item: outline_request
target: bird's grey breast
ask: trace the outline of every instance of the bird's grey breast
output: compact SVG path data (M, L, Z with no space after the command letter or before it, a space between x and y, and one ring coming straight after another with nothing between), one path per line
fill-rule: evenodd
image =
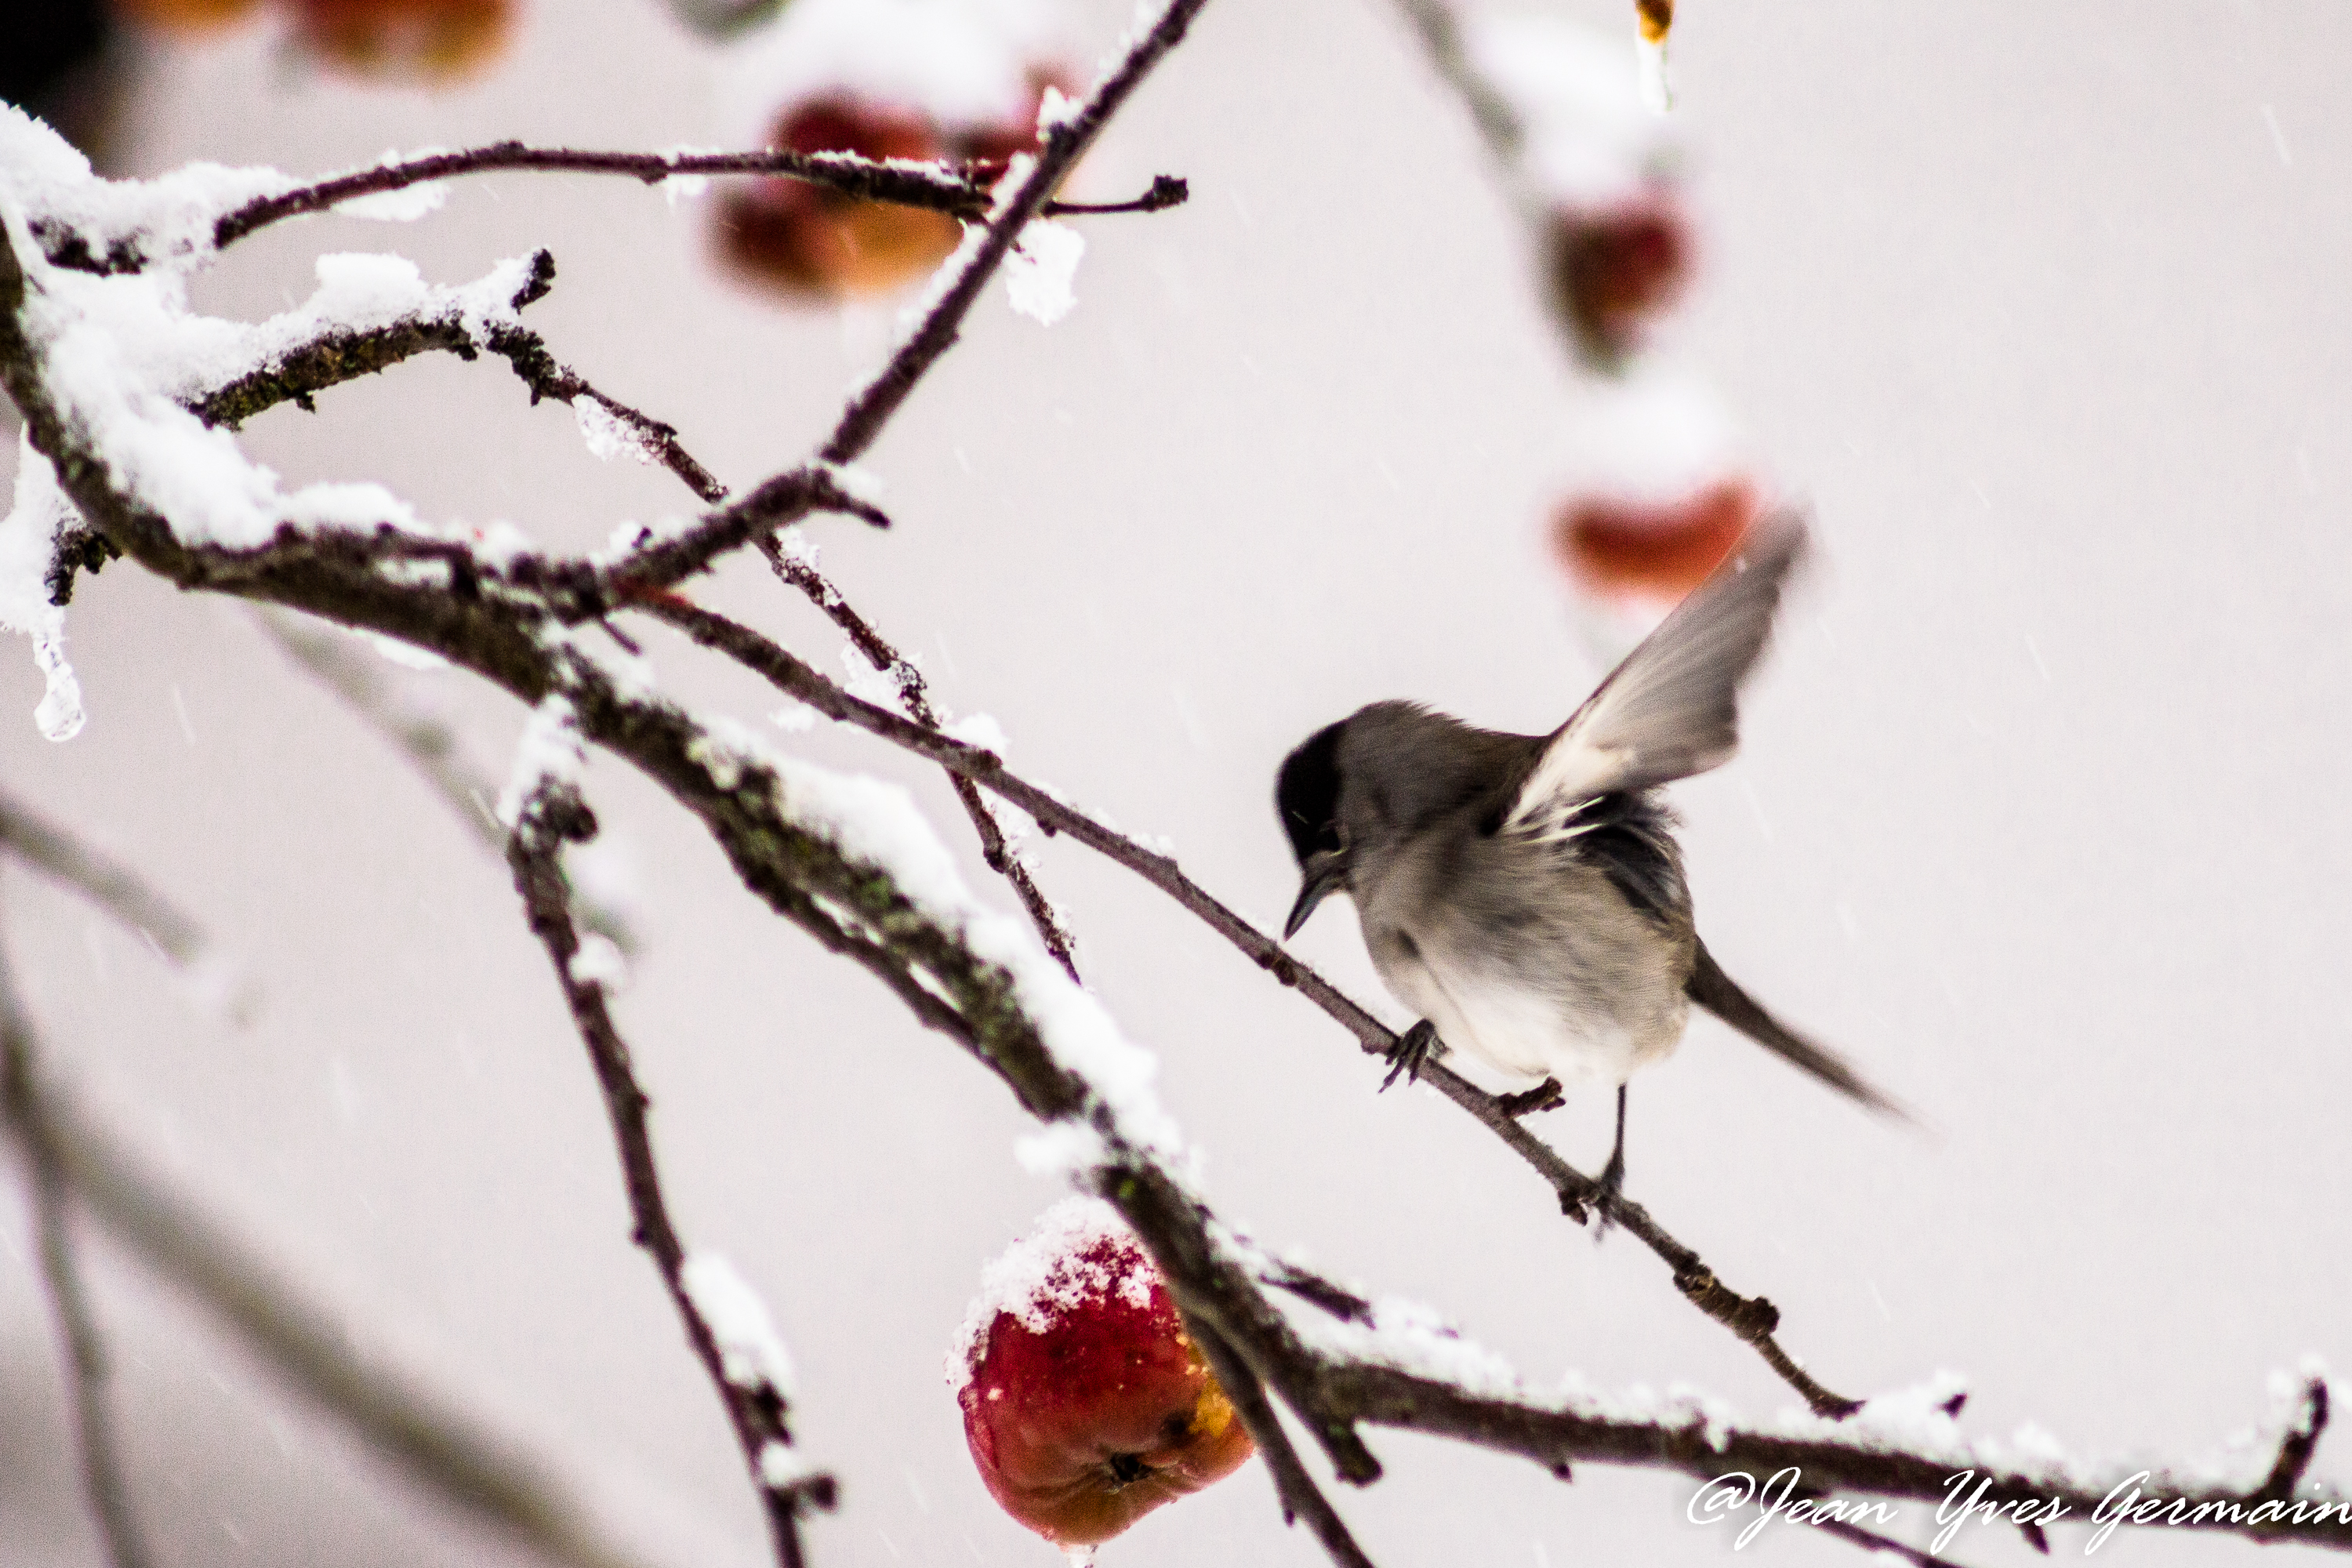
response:
M1615 1079L1673 1047L1686 1012L1683 991L1694 953L1688 897L1665 812L1643 797L1630 795L1591 803L1592 820L1569 835L1504 831L1499 807L1523 777L1540 740L1485 732L1412 709L1353 721L1342 762L1341 820L1352 856L1350 882L1370 954L1389 989L1436 1025L1442 1038L1511 1073Z

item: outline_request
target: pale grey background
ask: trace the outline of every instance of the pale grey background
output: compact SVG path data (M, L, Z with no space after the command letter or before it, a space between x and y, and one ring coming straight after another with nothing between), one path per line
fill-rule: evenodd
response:
M2266 1376L2312 1351L2348 1362L2346 751L2352 435L2350 11L2328 4L1917 7L1819 0L1799 6L1686 5L1675 48L1705 216L1706 276L1672 351L1714 375L1782 479L1815 502L1828 567L1788 619L1734 767L1677 791L1705 930L1737 974L1927 1110L1934 1137L1878 1127L1707 1023L1634 1097L1633 1190L1737 1285L1780 1303L1790 1349L1850 1392L1964 1369L1979 1432L2036 1422L2083 1450L2199 1454L2264 1412ZM1409 694L1499 726L1548 727L1592 679L1538 531L1566 381L1516 229L1461 118L1374 0L1219 0L1097 158L1103 185L1181 172L1195 198L1169 216L1093 221L1074 315L1045 331L992 300L874 455L898 531L817 526L848 592L925 659L946 705L1000 718L1020 766L1177 847L1196 877L1268 924L1293 886L1267 784L1286 746L1362 700ZM30 658L0 647L0 744L9 784L149 868L250 960L268 1007L243 1031L192 1009L134 940L12 872L8 933L62 1073L410 1363L560 1454L665 1563L758 1562L759 1520L715 1406L625 1226L593 1085L506 880L404 766L226 605L182 598L121 566L81 588L69 624L92 719L62 748L36 735ZM869 983L756 908L676 811L608 765L595 798L637 861L653 948L625 1003L682 1224L765 1291L805 1370L798 1426L845 1494L810 1538L825 1565L1051 1560L977 1486L939 1363L982 1260L1058 1193L1018 1170L1009 1097ZM1761 1415L1792 1398L1622 1238L1597 1248L1467 1120L1423 1093L1387 1095L1339 1032L1122 873L1052 844L1040 874L1082 931L1091 982L1148 1043L1223 1207L1349 1277L1436 1303L1537 1380L1700 1384ZM544 243L563 271L533 322L608 390L667 416L730 482L785 465L823 428L887 316L793 315L712 279L698 212L621 181L468 183L421 226L288 225L241 249L203 292L209 309L261 314L302 293L320 248L399 248L446 281ZM133 1268L100 1247L95 1289L116 1345L138 1508L170 1563L438 1564L514 1560L389 1479ZM257 35L163 60L135 163L269 161L299 172L500 136L658 147L719 136L709 57L646 0L540 5L518 54L485 85L442 98L344 89L291 72ZM573 547L682 504L666 476L593 462L560 409L531 410L502 369L423 362L255 425L251 448L292 478L378 477L436 517L505 518ZM1589 1467L1566 1489L1520 1462L1376 1435L1391 1479L1341 1503L1382 1564L1717 1562L1728 1536L1683 1523L1685 1482ZM60 1391L15 1192L0 1206L0 1560L94 1562L70 1477ZM1110 1547L1111 1564L1318 1563L1255 1468ZM837 639L761 573L736 568L711 596L831 665ZM670 688L755 718L773 701L655 634ZM515 709L446 675L427 678L501 772ZM872 742L824 735L809 753L910 778L960 845L946 792ZM2141 1537L2108 1544L2116 1563L2252 1562L2250 1545ZM1360 996L1378 994L1344 912L1299 944ZM1747 1553L1759 1562L1854 1561L1851 1548L1777 1529ZM1549 1121L1572 1157L1597 1163L1605 1122L1592 1103ZM1963 1562L2023 1561L2015 1536L1971 1531Z

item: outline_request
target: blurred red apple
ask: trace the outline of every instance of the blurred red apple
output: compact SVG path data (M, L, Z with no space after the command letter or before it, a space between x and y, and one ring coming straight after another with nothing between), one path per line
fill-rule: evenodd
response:
M1152 1510L1231 1474L1254 1450L1246 1429L1185 1331L1157 1271L1107 1204L1081 1197L1060 1204L986 1272L951 1367L971 1455L991 1494L1016 1521L1059 1546L1084 1547L1112 1538Z
M1552 217L1549 238L1554 303L1594 355L1612 362L1638 346L1649 323L1676 301L1687 283L1694 257L1688 218L1672 188L1654 184L1636 195L1601 208L1563 210Z
M1699 584L1732 552L1760 513L1761 500L1758 487L1748 479L1735 477L1714 482L1671 501L1634 501L1599 496L1570 500L1556 514L1552 534L1553 552L1581 587L1601 596L1649 598L1675 602Z
M163 31L184 33L208 30L229 25L255 10L260 0L112 0L114 11L131 22Z
M723 256L744 276L793 291L836 296L887 290L931 269L953 251L961 237L960 224L946 214L914 207L856 200L818 185L783 177L760 178L728 191L718 211L719 237ZM877 159L937 160L949 152L929 119L912 110L831 97L799 106L780 118L770 142L774 148L804 153L844 152Z
M317 58L356 75L375 78L406 78L444 80L480 67L499 53L514 19L513 0L293 0L295 36L299 44Z

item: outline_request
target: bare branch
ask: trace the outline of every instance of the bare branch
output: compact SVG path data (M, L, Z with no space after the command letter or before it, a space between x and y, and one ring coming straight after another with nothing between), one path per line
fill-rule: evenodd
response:
M43 1277L62 1344L66 1373L74 1405L83 1490L114 1568L143 1568L151 1560L131 1510L105 1390L109 1369L100 1330L83 1289L72 1245L68 1211L68 1185L60 1147L44 1114L33 1026L0 954L0 1117L16 1137L30 1179Z
M214 244L223 248L274 222L330 210L342 202L450 177L505 171L623 175L653 184L676 176L783 176L816 184L855 198L937 210L974 222L988 216L991 195L976 172L951 165L877 161L845 153L802 153L773 149L735 153L658 154L533 147L509 141L471 150L426 155L364 169L251 202L223 216L215 226ZM1074 205L1053 210L1077 213L1150 212L1181 203L1184 195L1156 179L1151 193L1133 203L1097 206Z
M811 1471L779 1477L773 1454L792 1447L784 1393L763 1374L731 1373L717 1333L687 1283L687 1257L662 1194L646 1114L650 1102L635 1078L627 1048L610 1017L601 984L578 973L579 939L569 911L569 894L558 862L561 843L593 837L594 822L575 791L545 786L527 804L509 841L508 856L530 927L546 949L578 1030L594 1066L615 1136L634 1224L633 1239L653 1258L697 1355L701 1360L726 1408L768 1520L780 1568L802 1568L804 1559L797 1521L803 1509L831 1509L835 1487L831 1476Z
M1459 20L1450 0L1396 0L1399 6L1420 38L1439 78L1461 98L1496 163L1507 169L1515 163L1523 146L1525 132L1514 108L1472 67L1461 40Z
M538 1465L519 1456L512 1441L486 1434L473 1419L401 1377L355 1357L348 1347L370 1337L354 1332L320 1302L303 1298L245 1242L140 1163L109 1134L77 1112L53 1087L41 1097L40 1113L73 1194L143 1264L187 1293L299 1394L340 1422L425 1490L466 1510L552 1563L571 1568L639 1568L635 1561L597 1539Z

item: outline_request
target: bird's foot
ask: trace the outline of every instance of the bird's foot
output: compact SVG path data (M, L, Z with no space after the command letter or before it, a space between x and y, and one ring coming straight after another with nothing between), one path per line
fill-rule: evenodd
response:
M1590 1208L1594 1216L1596 1240L1606 1234L1614 1223L1614 1215L1623 1186L1626 1167L1621 1152L1613 1153L1587 1200Z
M1384 1092L1402 1074L1410 1080L1416 1080L1437 1042L1437 1034L1434 1024L1423 1018L1400 1036L1385 1055L1391 1068L1381 1088Z
M1504 1115L1515 1119L1539 1112L1560 1108L1565 1104L1562 1087L1557 1079L1549 1076L1532 1089L1498 1097L1497 1105Z

